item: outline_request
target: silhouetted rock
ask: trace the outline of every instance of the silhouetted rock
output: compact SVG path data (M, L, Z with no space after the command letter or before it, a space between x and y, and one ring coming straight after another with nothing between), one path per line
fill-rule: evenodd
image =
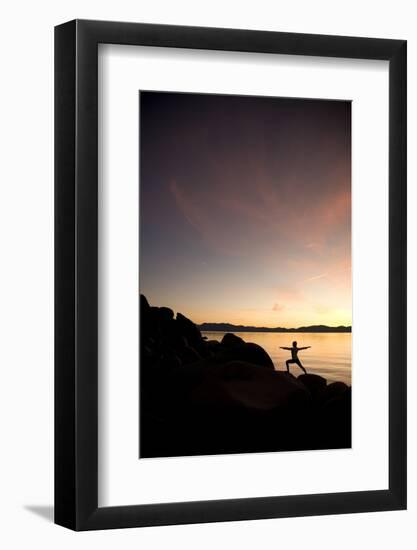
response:
M161 318L161 319L169 321L174 319L174 313L172 309L165 307L160 307L159 310L159 314Z
M259 345L252 343L244 343L242 339L242 343L224 349L214 356L215 361L224 363L224 362L232 360L237 360L269 368L275 370L273 362L266 351Z
M275 371L272 360L261 346L246 341L231 333L225 334L221 342L205 340L197 326L183 315L165 307L151 307L145 297L140 295L140 329L141 333L140 368L140 445L142 457L278 451L342 448L351 446L351 390L344 384L337 382L328 385L324 378L311 374L296 377L285 371Z
M197 351L193 348L192 347L187 345L187 346L182 347L178 352L181 360L183 364L187 364L192 363L199 361L201 357Z
M218 353L221 348L222 350L222 346L220 342L216 340L206 340L206 346L208 350L212 353Z
M322 440L323 447L336 448L346 448L351 447L351 389L349 389L327 401L320 410L318 418L320 423Z
M221 343L222 345L230 347L239 345L244 343L244 340L241 338L232 333L226 333L223 337Z
M146 298L143 294L140 294L140 308L142 313L145 313L150 310L150 306Z
M187 340L189 345L196 348L200 347L204 342L201 335L200 331L194 323L186 317L180 313L177 313L176 320L176 324L179 331Z
M336 397L343 395L349 388L345 383L338 381L327 385L322 395L322 400L324 403Z
M298 376L297 380L305 385L309 390L313 396L317 396L317 394L321 393L326 387L327 383L326 379L318 375L312 374L303 374Z
M268 411L291 407L298 408L301 404L308 405L311 399L308 390L296 381L285 376L281 376L278 372L267 369L260 369L255 365L241 361L232 361L221 365L214 369L192 391L192 397L194 401L213 409L245 408L254 412L259 411Z

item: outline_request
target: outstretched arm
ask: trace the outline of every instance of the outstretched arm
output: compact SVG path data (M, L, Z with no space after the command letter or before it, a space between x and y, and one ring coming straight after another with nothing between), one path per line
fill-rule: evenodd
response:
M289 351L293 348L285 347L280 347L280 349L286 350L290 350Z
M308 347L301 347L297 349L299 350L305 350L311 348L311 346L306 346Z

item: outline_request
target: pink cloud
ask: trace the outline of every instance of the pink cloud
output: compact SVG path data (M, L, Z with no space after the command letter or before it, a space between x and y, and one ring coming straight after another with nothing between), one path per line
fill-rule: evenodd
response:
M350 238L348 227L350 220L350 190L345 190L334 193L325 190L322 200L316 201L311 206L302 196L298 197L295 178L293 191L289 181L272 183L261 167L250 171L256 175L256 181L240 180L229 165L222 169L215 169L212 175L213 184L207 187L193 186L188 183L171 182L170 189L178 208L208 246L218 252L234 256L262 257L264 262L276 258L280 263L301 257L303 263L309 258L303 256L303 250L313 258L333 261L350 254L349 246ZM340 231L348 233L335 245L334 236ZM239 186L229 183L239 181ZM313 272L321 267L313 266ZM343 250L336 249L343 244Z

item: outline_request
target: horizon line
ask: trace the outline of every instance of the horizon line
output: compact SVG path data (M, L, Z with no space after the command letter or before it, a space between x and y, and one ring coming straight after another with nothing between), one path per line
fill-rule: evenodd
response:
M237 328L241 328L261 330L271 330L294 331L299 330L305 328L315 328L338 329L352 329L352 325L333 325L319 324L301 325L297 327L267 326L261 326L247 325L237 324L226 322L204 322L195 324L200 327L207 325L219 326L223 325Z

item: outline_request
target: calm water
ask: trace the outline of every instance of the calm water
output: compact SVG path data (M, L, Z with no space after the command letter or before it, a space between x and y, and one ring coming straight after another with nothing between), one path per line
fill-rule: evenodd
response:
M285 361L291 357L291 352L279 349L280 346L291 347L292 341L296 340L299 347L312 346L309 350L299 351L299 357L307 372L324 376L329 382L336 381L342 381L351 386L351 333L268 333L234 332L247 342L253 342L264 348L273 360L276 370L286 370ZM221 332L201 332L210 340L216 340L220 341L225 333ZM303 373L297 365L290 365L290 371L296 376Z

